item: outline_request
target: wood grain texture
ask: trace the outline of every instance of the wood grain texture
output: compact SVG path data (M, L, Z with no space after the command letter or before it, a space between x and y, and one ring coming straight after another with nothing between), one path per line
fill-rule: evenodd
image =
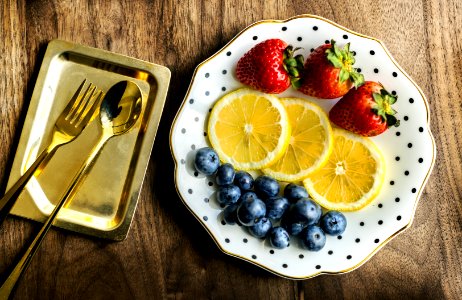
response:
M459 299L462 294L462 161L461 150L462 126L462 73L458 63L462 57L462 4L459 0L385 1L364 0L346 4L335 1L220 1L216 0L160 1L24 1L4 0L0 7L0 192L4 191L10 168L45 47L49 40L59 38L120 53L167 66L173 71L171 85L133 225L127 239L119 243L108 242L58 230L52 230L21 280L14 295L14 299L141 299L172 298L269 299L318 298L338 299L405 298ZM318 14L351 29L383 40L397 61L421 87L429 100L432 113L432 130L435 136L438 153L435 167L419 203L412 227L388 244L369 261L357 270L341 276L322 276L302 281L292 281L279 278L252 265L221 253L206 232L179 200L173 181L173 163L168 145L170 126L187 90L195 66L222 47L230 39L250 23L263 19L285 19L301 13ZM0 274L8 270L39 228L38 224L11 216L0 229Z

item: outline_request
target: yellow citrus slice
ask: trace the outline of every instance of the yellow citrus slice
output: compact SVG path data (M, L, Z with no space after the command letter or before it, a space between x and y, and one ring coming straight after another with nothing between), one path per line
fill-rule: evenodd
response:
M300 181L324 165L327 161L332 151L333 141L333 136L332 131L328 117L322 108L315 104L304 99L294 98L283 98L281 100L287 112L292 131L290 141L286 151L280 159L274 164L262 171L278 180L292 182Z
M283 105L276 96L266 94L248 89L240 89L227 94L217 101L210 114L208 125L208 134L210 142L222 161L230 163L237 169L246 170L253 170L267 167L279 159L287 147L290 136L290 127L287 114Z
M334 140L334 144L332 153L326 165L306 178L304 184L312 198L322 206L330 210L349 211L358 210L364 207L372 201L378 194L383 184L385 172L385 164L384 159L380 151L371 140L350 132L341 129L333 128Z

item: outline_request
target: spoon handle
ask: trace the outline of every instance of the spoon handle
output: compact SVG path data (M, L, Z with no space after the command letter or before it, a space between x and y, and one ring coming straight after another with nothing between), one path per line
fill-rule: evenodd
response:
M27 268L32 259L52 225L61 208L63 207L65 203L71 200L88 173L94 162L99 154L107 139L101 138L95 146L86 160L77 173L72 182L53 210L33 241L32 242L17 264L0 287L0 299L7 299L10 295L22 274Z
M56 152L57 148L56 146L51 146L43 151L37 158L34 162L27 170L19 179L5 194L0 200L0 226L6 218L10 211L14 205L17 199L33 175L39 172L43 169L43 164L46 164L55 152ZM41 169L38 167L42 167Z

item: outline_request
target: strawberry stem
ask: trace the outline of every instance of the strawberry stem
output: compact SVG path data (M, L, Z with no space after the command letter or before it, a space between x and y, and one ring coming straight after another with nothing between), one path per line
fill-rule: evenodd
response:
M284 60L283 62L283 66L286 71L289 75L292 86L296 89L300 88L301 83L300 81L301 77L301 73L303 69L304 58L300 53L294 57L294 53L301 48L298 47L294 49L290 44L284 51L283 56Z
M381 89L379 93L373 93L372 95L375 103L372 107L372 111L377 115L381 117L387 123L387 127L391 127L393 126L397 127L400 125L400 121L394 116L397 112L392 108L392 104L393 104L397 101L397 97L389 93L385 89Z
M363 84L364 84L364 76L356 70L353 66L355 59L353 54L350 50L350 43L346 44L342 50L337 46L336 42L332 38L331 43L331 48L327 49L326 52L328 61L336 68L341 69L339 75L339 82L342 83L349 79L353 84L357 88Z

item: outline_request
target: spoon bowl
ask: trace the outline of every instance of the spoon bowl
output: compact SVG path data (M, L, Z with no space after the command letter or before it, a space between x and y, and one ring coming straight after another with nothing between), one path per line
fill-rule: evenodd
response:
M140 88L134 83L130 81L120 81L111 87L106 94L100 106L100 119L103 130L106 134L113 136L122 134L129 130L136 122L141 112L142 107L141 94Z

